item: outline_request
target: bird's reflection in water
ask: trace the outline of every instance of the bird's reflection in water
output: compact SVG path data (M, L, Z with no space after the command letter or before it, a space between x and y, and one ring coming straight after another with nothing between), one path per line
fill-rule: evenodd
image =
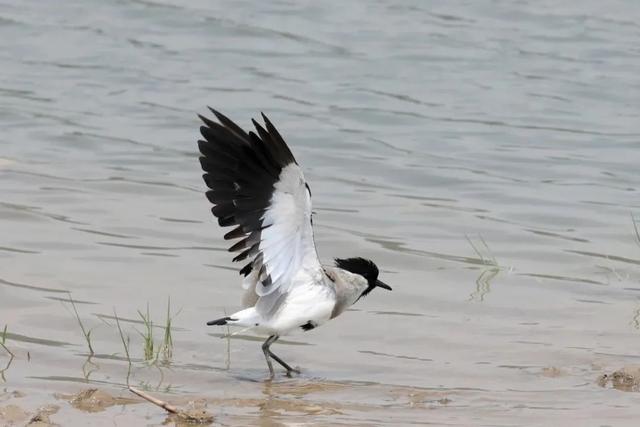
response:
M262 398L257 404L261 426L274 426L287 425L291 423L299 423L301 419L283 419L287 414L312 415L318 415L341 414L344 404L326 400L314 399L311 395L319 393L336 392L347 387L348 385L320 380L307 381L302 379L293 379L281 381L265 381L262 390Z

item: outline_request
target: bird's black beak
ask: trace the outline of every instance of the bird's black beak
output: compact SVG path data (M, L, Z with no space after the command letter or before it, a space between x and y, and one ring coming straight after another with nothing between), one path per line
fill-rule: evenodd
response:
M390 291L393 289L390 286L379 280L376 280L376 286Z

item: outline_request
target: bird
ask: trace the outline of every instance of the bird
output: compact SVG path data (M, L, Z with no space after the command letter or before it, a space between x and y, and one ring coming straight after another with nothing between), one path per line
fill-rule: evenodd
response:
M333 265L325 265L320 262L314 242L311 191L302 170L282 136L268 118L261 112L264 126L252 119L255 130L246 131L220 112L208 107L218 122L198 114L203 123L199 130L203 138L198 140L199 158L207 191L206 196L212 206L211 211L221 227L235 227L224 235L224 240L237 240L228 250L237 254L232 261L245 263L239 271L244 289L241 311L207 322L209 326L229 325L247 328L256 334L268 337L261 346L272 380L275 374L272 359L282 366L289 377L294 373L300 374L300 370L293 368L269 349L280 337L297 332L308 332L343 313L346 309L377 288L392 290L390 286L378 279L379 269L373 261L362 257L336 258Z

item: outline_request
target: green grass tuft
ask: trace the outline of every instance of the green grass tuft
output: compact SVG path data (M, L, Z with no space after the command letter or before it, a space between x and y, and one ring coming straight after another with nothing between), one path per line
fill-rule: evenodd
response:
M164 362L167 362L171 360L173 355L173 348L172 325L171 307L170 296L167 302L167 307L166 320L164 330L164 334L162 343L160 347Z
M12 359L15 357L14 353L5 345L6 341L8 325L5 324L2 334L0 337L0 347L1 347L10 355Z
M141 318L143 322L145 327L144 332L138 332L143 339L143 355L145 361L153 361L156 357L156 353L154 352L155 344L154 346L153 329L153 322L150 315L149 306L147 302L146 315L139 310L138 309L138 313Z
M127 335L125 340L125 334L124 334L120 324L119 318L116 312L115 307L113 311L118 331L123 345L128 364L128 370L126 380L127 385L129 385L129 381L131 373L132 364L129 350L130 344L130 337Z
M77 308L70 292L68 292L69 298L71 304L77 320L82 332L87 344L90 356L95 354L91 341L91 334L93 329L87 330L84 325L78 313Z
M160 361L164 363L169 363L173 356L174 343L173 340L173 319L179 312L174 315L171 312L171 301L168 297L165 322L163 328L163 333L162 340L156 344L154 337L154 326L157 327L152 320L148 302L145 314L138 309L138 313L144 325L144 332L138 331L143 340L143 348L144 360L148 362L156 363Z

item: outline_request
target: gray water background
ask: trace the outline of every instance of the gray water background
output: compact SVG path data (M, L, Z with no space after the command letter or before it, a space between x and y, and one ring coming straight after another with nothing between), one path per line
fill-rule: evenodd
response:
M244 380L261 381L266 369L258 343L232 339L230 370L226 370L226 347L203 322L237 309L242 290L222 233L209 213L197 157L198 118L210 104L246 127L264 111L280 130L303 167L313 193L317 247L323 261L349 256L368 256L381 267L381 278L394 287L393 293L375 292L339 319L291 341L308 345L280 345L279 354L305 369L305 378L361 386L419 387L446 392L452 402L426 414L461 425L492 419L495 425L515 419L600 418L637 416L637 396L597 387L594 380L607 369L638 362L640 314L640 250L631 216L639 217L640 109L640 3L633 1L428 1L327 2L93 1L46 2L0 0L0 328L7 323L10 343L20 356L5 373L7 384L41 394L86 382L84 342L65 294L70 291L86 324L91 328L100 366L87 381L119 388L126 372L120 339L110 315L135 320L147 304L159 324L163 321L168 296L177 315L171 389L204 395L222 389L251 394ZM398 424L422 422L425 413L400 411L407 398L390 398L387 392L365 387L359 392L379 413L353 409L338 419L345 423L381 423L395 407ZM129 322L125 327L140 358L139 325ZM141 370L133 380L155 382L157 372ZM558 367L563 375L545 376L548 367Z

